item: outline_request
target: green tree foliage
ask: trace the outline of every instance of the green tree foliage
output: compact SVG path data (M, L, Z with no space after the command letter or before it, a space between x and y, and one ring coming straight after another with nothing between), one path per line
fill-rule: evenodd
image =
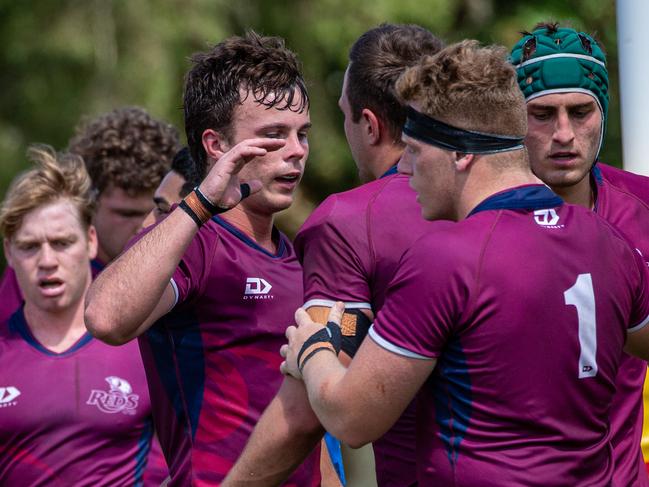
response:
M552 19L598 33L608 50L612 90L611 114L603 159L617 165L621 160L616 49L614 1L571 0L519 1L503 0L250 0L239 2L219 0L39 0L16 2L0 0L0 196L4 193L10 181L27 163L24 155L27 145L34 142L47 143L64 150L78 120L124 105L143 105L151 114L182 127L182 80L191 53L251 28L263 34L283 36L302 59L312 99L311 153L298 204L284 215L280 223L292 233L315 205L330 193L356 185L356 171L344 139L341 116L337 104L349 46L364 31L383 22L418 23L450 42L468 38L511 46L519 37L518 31L531 28L539 21Z

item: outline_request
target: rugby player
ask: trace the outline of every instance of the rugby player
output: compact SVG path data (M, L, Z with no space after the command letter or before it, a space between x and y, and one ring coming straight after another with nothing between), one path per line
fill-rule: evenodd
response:
M82 157L92 180L94 194L97 200L97 209L93 217L93 225L96 229L99 244L98 255L92 262L94 276L119 254L131 237L135 235L145 217L153 208L152 198L154 191L169 168L173 157L180 147L177 130L173 126L153 118L140 107L123 107L83 122L75 130L75 135L70 142L68 150ZM8 266L0 284L0 322L5 321L20 305L22 299L13 270Z
M383 304L388 284L404 251L432 225L420 216L420 209L406 177L396 174L396 166L404 147L401 141L401 128L405 120L405 108L397 99L393 86L399 76L423 56L437 54L443 43L431 33L420 26L384 24L365 32L351 47L339 103L345 119L345 133L362 182L360 187L328 197L305 222L295 240L295 248L304 270L305 308L314 320L325 323L330 307L338 300L346 302L343 331L345 335L344 360L347 364L365 336L373 318ZM277 424L296 421L294 417L284 417L278 405L287 401L300 401L305 409L310 409L304 388L294 392L296 397L277 397L262 418L255 434L228 480L233 482L254 477L262 486L267 476L271 478L288 463L289 455L306 455L296 448L295 438L281 435L283 431ZM409 486L416 482L414 403L391 431L374 443L377 483L383 486ZM315 427L313 435L323 434L321 428Z
M125 343L138 335L153 400L157 431L170 468L171 485L219 484L240 453L257 420L282 383L277 352L283 340L283 324L292 321L291 307L303 303L301 270L290 241L273 226L274 214L290 206L308 155L309 100L297 58L278 37L261 37L251 32L242 37L230 37L208 51L193 55L193 66L185 79L184 106L188 145L203 181L161 223L154 227L101 274L91 288L86 307L87 327L99 338L113 344ZM293 485L306 486L319 483L316 453L289 480Z
M188 147L183 147L174 157L169 171L164 177L155 191L153 197L153 202L155 206L151 213L146 217L142 224L143 228L160 221L170 213L173 205L180 202L183 198L189 194L200 181L196 172L196 167L190 155Z
M561 28L555 23L539 24L531 33L525 33L512 52L512 60L517 69L519 85L526 98L528 117L528 134L525 140L533 172L567 202L583 206L594 211L621 231L647 260L649 253L649 179L598 162L598 155L604 138L608 104L608 76L605 53L599 43L591 35L568 28ZM647 368L646 361L624 354L616 382L617 391L611 412L611 426L615 463L614 486L649 486L649 481L640 449L643 416L642 391Z
M97 253L97 236L91 223L93 208L90 180L80 157L71 155L57 155L47 148L35 148L30 151L35 167L17 178L11 186L0 209L0 224L7 260L14 270L24 302L7 322L0 323L0 484L20 486L70 485L81 486L115 486L158 485L164 476L147 481L145 471L153 433L150 402L142 363L136 343L113 348L95 339L86 331L83 320L83 300L91 280L90 261Z
M382 436L417 393L417 465L419 485L493 486L512 485L608 485L613 474L608 417L622 348L648 356L645 346L649 337L649 299L646 264L632 246L604 220L584 208L566 204L531 173L523 144L527 119L524 99L504 47L480 47L475 40L450 46L405 72L397 83L397 91L409 108L402 135L406 146L398 168L409 177L426 219L448 219L458 222L421 237L402 257L382 308L347 370L335 356L343 340L338 326L344 306L336 304L325 327L311 320L303 308L296 312L297 327L287 328L288 345L282 346L283 372L304 380L313 409L327 430L354 447Z

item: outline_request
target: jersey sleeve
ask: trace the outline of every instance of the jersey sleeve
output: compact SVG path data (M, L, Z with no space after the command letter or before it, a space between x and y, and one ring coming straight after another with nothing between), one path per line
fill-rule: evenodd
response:
M450 338L457 330L468 301L470 287L467 268L457 264L458 260L451 255L453 246L446 242L442 246L439 240L426 236L419 240L403 255L396 273L388 289L385 303L375 320L369 332L370 337L381 347L405 357L425 359L437 358Z
M371 260L364 220L356 215L346 215L344 210L340 211L336 196L331 196L307 219L295 238L295 249L303 268L304 276L305 309L312 306L331 306L336 301L343 301L348 309L372 309L370 285Z
M639 251L632 251L634 256L638 270L638 281L632 309L628 331L630 333L643 329L649 322L649 292L647 287L649 284L649 271L647 262Z
M190 300L201 294L207 280L212 264L215 248L218 242L218 235L213 222L207 222L194 237L186 250L173 275L171 281L176 298L176 305Z

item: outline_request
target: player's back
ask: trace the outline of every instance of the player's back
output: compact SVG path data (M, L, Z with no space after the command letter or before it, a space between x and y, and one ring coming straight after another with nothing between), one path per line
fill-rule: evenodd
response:
M608 412L615 389L615 378L625 338L624 325L632 318L633 302L639 272L628 244L603 227L607 226L596 216L568 205L534 214L509 211L480 213L459 224L463 238L446 243L467 254L454 277L466 285L467 305L425 391L419 406L434 409L437 419L434 429L420 435L425 440L438 443L436 464L454 465L456 485L607 485L613 469L608 432Z
M403 253L423 234L449 222L426 222L421 215L421 208L416 199L416 194L409 186L408 177L396 174L389 174L379 179L345 192L331 195L314 211L301 228L295 240L295 248L304 270L305 308L315 304L331 305L336 301L343 301L348 308L366 309L376 315L383 305L387 289ZM394 487L411 485L415 481L416 473L414 440L416 431L414 404L411 404L391 430L373 444L378 485Z
M423 237L403 256L384 305L369 334L379 345L403 356L437 359L437 366L419 394L417 443L419 478L421 485L494 486L609 485L613 469L608 420L611 400L615 392L615 379L628 326L645 322L649 311L644 263L630 245L605 220L584 208L560 204L547 188L534 185L511 189L485 200L467 219L447 229Z

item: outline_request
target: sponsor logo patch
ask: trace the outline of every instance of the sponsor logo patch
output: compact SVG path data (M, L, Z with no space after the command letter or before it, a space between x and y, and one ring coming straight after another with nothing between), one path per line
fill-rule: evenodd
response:
M262 278L254 277L247 277L246 282L243 298L245 300L256 299L254 300L265 299L274 299L274 295L269 294L272 286L269 282Z
M555 209L551 208L549 209L543 209L534 211L534 219L537 224L544 227L549 228L563 228L565 225L558 225L559 220L560 218Z
M12 386L7 386L5 387L0 387L0 408L8 407L10 406L14 406L18 403L15 400L21 393L16 387Z
M104 378L109 385L109 391L94 389L92 390L86 404L95 406L101 411L105 413L113 414L121 412L125 414L131 415L135 414L139 399L139 395L133 393L131 385L125 380L115 376L111 376Z

